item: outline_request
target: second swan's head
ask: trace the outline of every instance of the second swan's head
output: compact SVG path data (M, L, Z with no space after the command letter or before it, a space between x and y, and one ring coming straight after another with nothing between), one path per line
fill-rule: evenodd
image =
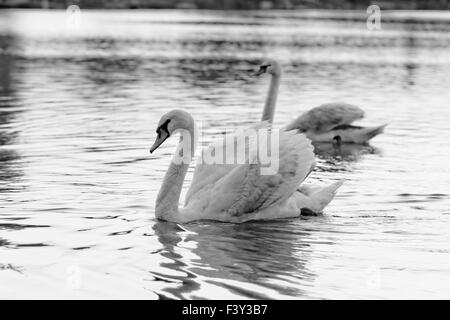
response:
M260 65L259 70L253 75L257 76L266 73L270 74L274 76L281 76L281 68L278 62L272 59L270 59L263 61Z
M187 112L183 110L179 109L175 109L170 111L162 116L159 122L156 130L157 138L150 150L150 154L155 150L167 139L172 135L178 131L183 129L188 131L192 131L194 127L194 121L191 115Z

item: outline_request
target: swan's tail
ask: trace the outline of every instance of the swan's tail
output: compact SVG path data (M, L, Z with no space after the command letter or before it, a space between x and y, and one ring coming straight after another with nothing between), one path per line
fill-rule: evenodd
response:
M367 127L363 128L361 133L364 141L367 141L380 134L384 132L384 128L388 125L387 124L383 124L383 125L371 127Z
M340 180L330 185L323 188L317 190L309 194L310 199L311 198L312 202L314 205L314 210L317 214L323 212L324 208L331 202L336 194L337 190L341 187L345 180Z

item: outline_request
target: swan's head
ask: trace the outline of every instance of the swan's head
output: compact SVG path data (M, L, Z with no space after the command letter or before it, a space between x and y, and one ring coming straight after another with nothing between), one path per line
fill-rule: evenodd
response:
M156 130L157 138L150 150L150 154L155 150L167 139L174 134L179 130L185 130L192 131L194 127L194 121L191 115L187 112L179 109L175 109L167 113L162 116L159 122Z
M266 73L270 74L274 76L280 76L281 74L281 68L278 62L272 59L270 59L263 61L260 66L258 71L253 75L258 76L265 73Z

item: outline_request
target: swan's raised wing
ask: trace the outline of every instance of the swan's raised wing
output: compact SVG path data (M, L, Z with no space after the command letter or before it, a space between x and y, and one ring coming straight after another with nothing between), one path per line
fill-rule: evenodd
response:
M297 129L301 132L311 131L320 132L325 132L329 131L335 127L342 125L346 125L350 124L356 120L363 118L365 112L358 107L350 104L342 103L327 103L314 108L304 113L289 124L286 128L286 130L293 130Z
M281 202L291 196L309 173L314 159L313 148L310 142L304 135L293 132L280 132L279 158L278 161L278 173L271 175L261 175L261 165L257 163L237 166L230 172L215 183L209 195L210 200L207 206L208 212L223 212L235 216L240 216L261 210Z
M236 168L236 161L232 164L209 164L205 161L208 155L210 155L216 152L215 150L231 150L229 149L237 150L236 147L238 137L243 135L246 136L250 136L252 132L265 128L269 131L270 124L266 121L260 122L244 130L228 135L226 140L224 139L219 139L215 141L202 151L202 153L197 160L197 164L194 173L191 185L186 195L185 204L186 206L194 194L201 190L210 186L220 179L235 168ZM248 155L248 141L246 141L246 150L245 155Z

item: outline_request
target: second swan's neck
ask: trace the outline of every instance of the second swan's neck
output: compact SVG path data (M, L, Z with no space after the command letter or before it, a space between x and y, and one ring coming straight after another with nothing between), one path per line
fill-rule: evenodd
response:
M178 206L184 180L189 167L189 164L194 154L195 148L194 130L192 130L190 136L190 145L188 139L184 140L181 138L175 154L166 173L156 201L155 213L157 218L169 221L176 221L180 220L180 214ZM179 156L181 155L189 150L190 147L192 153L187 157L185 156L183 162Z
M274 114L276 103L280 81L280 75L276 74L271 76L271 79L268 93L266 99L262 117L262 121L268 121L271 123L273 122Z

